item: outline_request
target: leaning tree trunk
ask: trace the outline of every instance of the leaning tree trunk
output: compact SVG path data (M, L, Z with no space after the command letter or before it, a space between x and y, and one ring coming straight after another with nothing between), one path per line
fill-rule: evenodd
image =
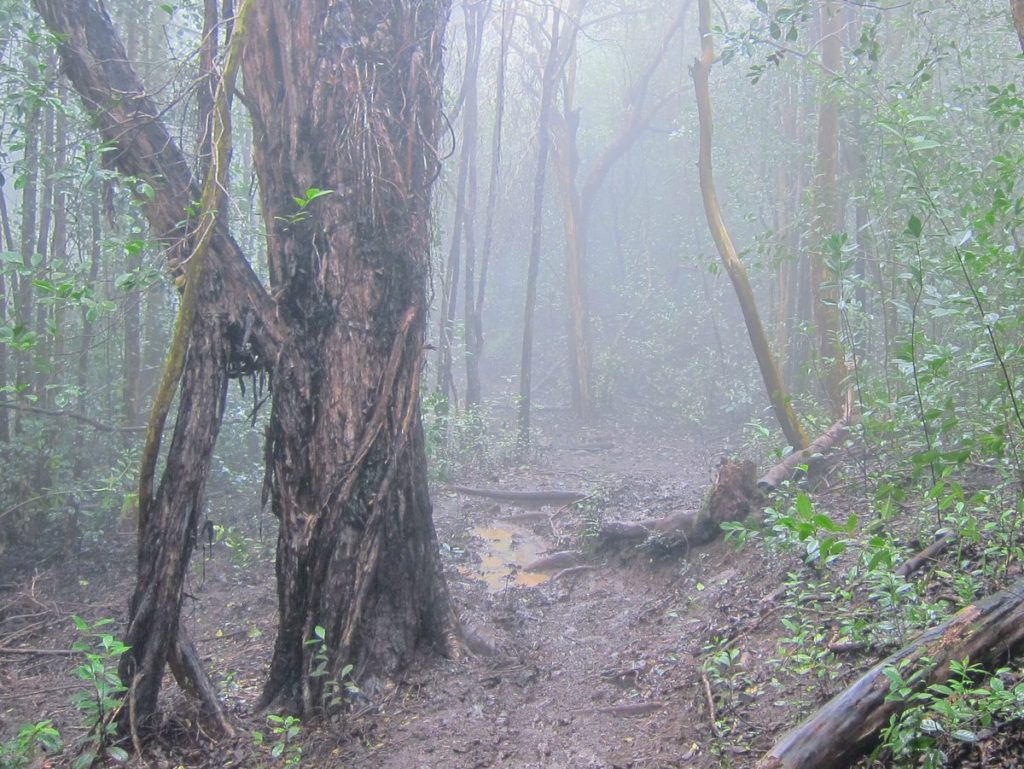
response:
M761 321L749 279L724 222L714 183L712 160L712 127L711 106L708 82L710 69L714 59L713 41L710 28L710 0L699 0L699 25L701 37L701 56L694 61L691 72L695 87L700 127L699 173L702 196L709 227L718 251L735 289L751 342L774 413L786 438L795 449L804 449L808 443L808 438L793 409Z
M222 729L230 729L217 704L214 689L200 667L194 648L178 624L186 566L194 545L196 525L214 444L223 413L225 384L229 369L237 373L275 359L281 336L277 316L269 309L273 304L224 226L214 223L206 232L208 256L201 282L193 281L199 310L186 337L188 353L181 389L178 416L163 475L155 494L149 493L145 467L140 498L140 523L137 583L132 600L126 642L131 646L118 667L123 681L130 689L128 706L121 711L121 727L134 733L153 719L165 664L168 660L181 686L200 697ZM153 194L142 201L155 238L166 243L171 266L188 274L195 222L187 222L185 212L202 196L184 157L159 118L159 113L133 69L105 11L93 0L34 0L35 6L50 28L61 35L59 50L63 68L96 121L102 137L114 147L109 159L121 172L147 182Z
M273 512L280 520L277 556L279 623L270 672L259 704L309 712L330 704L326 687L350 663L364 688L397 671L421 644L454 652L457 627L441 568L428 491L419 399L429 267L429 189L438 169L442 42L449 4L442 0L419 3L319 0L259 4L243 63L248 100L260 140L255 149L255 166L260 180L271 276L281 318L293 329L293 342L283 348L273 372L273 407L268 431L267 470ZM327 656L327 676L312 676L323 651ZM324 645L307 643L318 625L326 631Z
M222 730L228 728L216 702L214 688L199 665L195 649L178 627L185 574L195 543L197 528L202 513L206 481L219 428L222 422L227 381L226 370L231 349L221 320L199 313L192 327L175 428L161 482L140 523L136 588L130 604L129 622L124 642L130 647L119 664L120 679L129 687L129 707L122 709L124 733L146 732L156 711L165 663L169 662L181 687L202 699L210 715ZM201 301L207 308L215 305L209 290Z

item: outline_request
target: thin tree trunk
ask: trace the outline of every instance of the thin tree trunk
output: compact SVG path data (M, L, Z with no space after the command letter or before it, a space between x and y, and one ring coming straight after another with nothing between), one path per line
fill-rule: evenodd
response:
M19 252L26 271L18 274L16 281L17 289L15 295L15 322L24 329L31 329L34 311L32 279L35 275L30 272L36 259L38 230L38 191L42 110L37 101L31 99L24 120L24 141L23 160L25 167L23 175L22 198L19 240ZM30 387L34 369L32 361L33 351L29 351L18 354L16 379L19 387ZM30 78L38 75L37 61L30 56L25 63L26 76ZM15 432L20 434L22 428L20 415L15 415Z
M823 385L828 402L835 415L841 413L845 399L846 367L838 314L838 290L833 284L837 277L827 261L827 240L841 229L838 198L839 140L838 107L835 98L828 93L827 85L822 87L819 103L815 197L816 208L813 228L815 241L811 259L811 284L819 362L825 368ZM837 0L823 0L818 7L822 63L828 73L838 73L842 64L841 13Z
M80 345L76 363L75 385L77 390L76 407L78 413L86 413L88 409L88 381L90 356L94 337L95 324L88 307L82 306L81 311L81 322ZM87 286L96 288L102 257L101 245L102 239L100 208L97 190L91 200L89 214L89 266ZM86 469L83 431L76 431L74 441L74 453L73 476L77 481L84 476Z
M556 139L554 143L563 207L563 220L566 243L566 292L569 309L569 362L572 405L578 416L585 420L592 416L593 406L592 377L592 342L587 283L587 263L589 224L598 192L615 164L641 136L660 104L649 110L645 107L650 81L670 49L672 40L682 27L691 4L691 0L682 3L669 24L659 46L645 68L627 90L623 120L617 132L605 147L582 183L578 184L579 158L577 139L580 111L575 106L575 34L579 27L585 0L577 0L570 13L574 23L569 45L570 68L563 79L563 108L554 121Z
M185 281L185 302L195 301L201 309L187 339L179 339L178 352L187 342L188 354L178 415L163 476L155 494L150 494L145 466L140 479L140 535L136 583L126 637L131 649L122 657L119 672L129 691L129 706L121 711L121 729L134 732L152 724L165 662L169 659L183 689L203 694L206 710L221 729L230 730L186 635L178 632L185 569L193 548L212 451L222 417L228 363L235 367L260 365L260 361L275 358L281 336L277 316L268 310L273 305L224 227L200 218L202 237L194 244L191 224L181 224L186 210L199 198L210 212L212 192L201 194L177 145L171 139L133 70L105 12L92 0L36 0L35 6L51 29L61 34L59 49L63 66L106 139L117 147L111 158L119 170L148 182L153 194L145 199L146 214L157 237L166 239L184 277L191 275L204 260L187 258L208 239L210 267L202 280Z
M1024 51L1024 0L1010 0L1011 12L1014 26L1022 51Z
M494 215L500 178L503 122L504 116L506 67L509 44L516 16L517 3L502 3L501 37L496 84L496 99L491 154L491 165L485 216L484 237L481 252L480 274L473 302L467 301L466 334L466 355L467 377L466 402L468 407L478 405L481 401L480 362L484 347L482 318L487 282L488 269L493 243Z
M12 252L16 250L16 244L13 238L5 191L0 183L0 234L3 238L4 249ZM8 310L8 288L6 275L0 270L0 323L9 323ZM0 387L7 388L9 378L8 366L10 358L7 345L0 345ZM10 423L8 410L0 408L0 444L7 444L10 440Z
M466 167L466 199L463 223L463 232L465 245L463 310L464 314L465 356L467 377L466 400L467 409L480 403L479 367L469 362L475 348L479 352L480 344L477 339L469 340L479 332L475 325L478 314L476 307L476 294L477 288L476 203L478 192L478 125L479 99L477 86L484 30L492 5L491 0L464 0L467 33L466 100L463 118L464 163ZM470 399L471 386L474 391Z
M538 148L537 161L533 187L530 252L529 250L520 371L520 385L518 419L518 439L520 446L525 448L529 444L530 435L533 335L533 328L543 229L543 204L550 140L550 126L555 78L559 68L559 40L560 10L553 8L550 47L542 79L537 137Z
M713 40L710 29L710 0L699 0L700 20L699 26L702 43L701 56L694 62L691 72L696 92L700 129L699 174L705 211L714 241L735 289L770 402L785 437L795 449L804 449L808 443L808 438L794 411L782 381L759 316L753 293L745 268L739 258L723 219L714 184L712 161L712 123L708 76L714 59Z

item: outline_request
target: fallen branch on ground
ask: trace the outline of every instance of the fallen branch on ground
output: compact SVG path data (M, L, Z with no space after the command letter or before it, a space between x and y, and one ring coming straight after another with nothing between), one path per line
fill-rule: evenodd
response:
M612 521L603 526L599 535L601 543L606 546L638 543L652 536L660 537L670 545L674 539L687 546L705 544L717 537L722 522L744 520L759 502L760 495L756 485L756 473L753 463L723 460L718 469L718 477L704 504L697 511L682 511L665 517L634 522Z
M761 504L764 492L774 489L803 465L812 465L811 474L815 472L814 465L822 462L821 457L841 442L852 419L852 409L848 408L846 414L803 451L794 452L758 479L753 463L723 460L719 467L718 476L706 501L698 510L679 512L660 518L636 522L612 521L602 527L599 537L603 545L637 544L647 541L650 536L659 536L670 543L674 538L689 547L708 543L717 537L722 523L745 520Z
M75 656L83 653L78 651L69 649L20 648L0 647L0 656L7 655L22 655L45 656Z
M1024 646L1024 579L1007 589L966 607L945 622L923 633L907 646L878 663L848 688L799 725L784 735L756 765L756 769L834 769L847 766L857 757L867 752L878 742L880 731L908 706L906 699L886 700L891 685L885 671L898 667L901 677L915 693L933 684L945 682L950 676L952 662L966 659L985 668L998 667Z
M950 530L941 534L928 546L896 568L893 572L899 576L907 577L919 570L923 565L945 551L955 540L955 536Z
M589 492L556 490L524 491L518 491L495 489L485 489L462 486L451 486L450 488L460 494L516 504L525 508L536 508L550 506L561 506L574 504L590 496Z

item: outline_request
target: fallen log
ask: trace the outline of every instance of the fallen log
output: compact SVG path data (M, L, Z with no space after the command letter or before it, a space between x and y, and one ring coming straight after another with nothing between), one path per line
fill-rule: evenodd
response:
M851 420L850 411L811 443L806 449L793 452L765 473L757 482L762 491L773 491L785 480L790 478L803 464L808 467L807 473L812 478L821 472L825 463L825 454L844 439Z
M945 682L951 675L951 662L967 659L986 668L998 667L1024 646L1024 579L1011 587L964 608L947 621L923 633L907 646L880 662L802 723L784 735L756 765L755 769L835 769L846 766L877 744L881 730L909 705L905 699L887 701L891 683L884 671L895 667L915 693L933 684Z
M497 489L486 489L454 485L450 489L460 494L515 504L525 508L538 508L550 506L555 506L559 507L576 503L590 496L590 492L557 490L523 491L517 491Z
M634 522L614 521L605 524L600 531L599 538L603 547L645 540L653 534L670 543L673 539L688 547L704 544L716 538L723 522L743 520L749 516L759 502L760 494L755 481L756 473L753 463L723 460L719 466L717 479L707 498L698 510L678 512L665 517Z
M907 577L919 570L925 563L935 558L949 547L955 540L955 535L950 531L946 531L941 534L928 546L896 568L893 572L899 576Z

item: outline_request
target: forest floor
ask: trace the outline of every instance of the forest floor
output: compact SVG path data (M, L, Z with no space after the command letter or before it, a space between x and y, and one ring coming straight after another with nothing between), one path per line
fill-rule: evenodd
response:
M551 413L543 421L544 448L536 461L520 466L472 470L434 485L435 518L452 595L467 630L485 652L452 661L426 655L374 702L355 695L350 712L334 723L310 724L274 758L272 751L284 738L264 716L252 713L270 656L276 621L272 531L257 537L251 514L220 531L220 541L194 565L184 614L204 660L240 726L237 738L210 742L170 677L165 685L166 727L144 757L147 767L278 767L300 758L303 766L355 769L543 769L704 769L751 766L785 729L875 661L870 652L844 661L826 678L801 675L784 662L783 581L795 562L752 545L741 551L723 540L691 551L601 550L595 534L606 521L648 519L697 508L712 483L723 441L618 425L579 430ZM9 739L24 724L52 718L69 746L84 737L81 714L71 705L74 694L89 688L74 672L81 656L68 653L77 638L72 614L91 622L113 618L105 632L119 632L133 578L132 536L120 535L76 555L39 562L30 551L6 553L0 571L0 740ZM573 489L589 495L578 505L528 510L455 492L453 484L508 490ZM1003 732L983 763L976 752L959 765L1016 766L1020 734ZM561 556L542 573L526 572L524 566L548 553L579 550L583 556ZM834 484L832 510L842 510L845 484Z

